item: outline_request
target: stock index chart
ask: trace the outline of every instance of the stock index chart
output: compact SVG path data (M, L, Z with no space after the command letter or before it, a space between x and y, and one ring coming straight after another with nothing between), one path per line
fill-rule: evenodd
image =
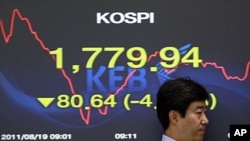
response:
M0 5L0 130L1 140L48 140L87 141L106 140L104 141L131 140L147 141L160 140L163 132L156 115L156 94L162 82L180 77L188 77L202 84L209 92L210 98L206 103L208 110L207 114L209 121L204 141L218 140L223 141L229 140L229 126L233 124L250 124L250 57L249 53L250 35L250 1L224 1L178 1L166 0L154 1L150 0L122 1L109 1L55 0L23 1L1 0Z

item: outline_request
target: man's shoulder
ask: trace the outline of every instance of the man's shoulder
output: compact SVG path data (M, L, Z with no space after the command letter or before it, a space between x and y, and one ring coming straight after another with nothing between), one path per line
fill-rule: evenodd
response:
M162 137L162 141L175 141L175 140L163 134Z

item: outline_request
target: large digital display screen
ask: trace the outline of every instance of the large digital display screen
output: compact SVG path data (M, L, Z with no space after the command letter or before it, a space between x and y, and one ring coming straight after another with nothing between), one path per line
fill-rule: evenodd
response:
M118 0L100 1L94 0L40 0L36 1L26 0L0 0L0 130L1 140L56 140L79 141L114 141L125 140L152 141L161 140L162 128L156 116L156 94L161 84L165 81L181 77L188 77L202 84L209 92L210 98L206 103L208 111L207 115L209 120L204 141L229 141L229 126L233 124L250 124L250 81L249 77L250 59L250 25L250 2L246 0L210 1L212 0L196 1L174 0L136 0L132 1Z

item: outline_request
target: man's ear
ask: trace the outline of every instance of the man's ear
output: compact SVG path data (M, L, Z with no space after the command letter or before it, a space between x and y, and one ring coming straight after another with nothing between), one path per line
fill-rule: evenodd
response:
M176 125L180 117L180 116L179 112L175 111L176 110L172 110L170 111L168 117L169 115L170 123L171 123L175 125Z

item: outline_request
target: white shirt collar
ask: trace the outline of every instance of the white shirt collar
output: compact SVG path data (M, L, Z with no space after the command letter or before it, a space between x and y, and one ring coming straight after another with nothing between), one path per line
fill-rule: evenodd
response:
M163 134L162 137L162 141L175 141L175 140Z

